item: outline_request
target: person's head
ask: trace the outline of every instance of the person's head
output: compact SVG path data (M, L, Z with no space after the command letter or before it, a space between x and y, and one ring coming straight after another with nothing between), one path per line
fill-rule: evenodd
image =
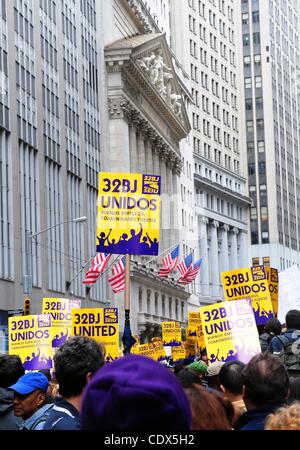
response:
M286 322L287 329L293 329L300 330L300 311L298 310L291 310L287 312L285 320Z
M219 380L222 391L226 394L230 396L242 396L243 388L243 380L242 371L245 366L244 362L238 361L227 361L221 368L219 374Z
M267 352L256 355L252 358L242 371L243 379L243 396L247 409L261 408L269 404L283 403L288 398L289 384L289 379L287 371L280 358Z
M39 373L43 373L47 378L49 382L51 379L51 374L49 369L41 369L40 368Z
M148 358L136 355L128 355L112 362L96 373L85 390L82 401L81 416L82 429L97 430L130 430L135 431L155 430L174 431L191 429L191 414L189 404L183 389L172 372L158 363Z
M22 362L19 356L13 355L2 355L0 358L0 388L7 389L11 385L17 382L17 381L25 372Z
M35 412L45 404L46 400L46 395L48 387L48 380L46 376L42 373L38 372L29 372L24 375L14 384L7 389L14 392L13 405L14 413L16 417L21 417L25 420L32 416Z
M221 391L220 383L219 378L219 373L221 369L225 362L217 361L208 366L206 377L205 377L207 381L209 387Z
M81 395L85 386L95 372L104 365L104 350L95 340L85 337L78 336L74 337L70 337L65 343L60 346L54 356L55 377L59 385L59 394L66 399L79 396Z
M192 430L230 430L231 428L226 413L225 406L219 396L212 392L209 392L202 386L194 384L185 390L190 403L192 414Z
M277 318L273 317L268 320L265 325L265 332L271 334L271 333L275 335L280 335L282 330L282 326L280 322Z
M296 401L300 401L300 378L298 377L290 377L290 384L289 389L288 404L294 403L292 402Z
M265 430L300 430L300 402L295 402L288 406L279 408L275 413L269 415L266 422L265 426Z
M193 385L194 384L201 384L201 378L194 372L187 367L183 367L182 369L175 373L176 377L182 386L183 388L187 388Z
M208 366L202 361L195 361L193 362L187 366L189 370L190 370L200 377L202 378L203 377L206 375L208 368Z

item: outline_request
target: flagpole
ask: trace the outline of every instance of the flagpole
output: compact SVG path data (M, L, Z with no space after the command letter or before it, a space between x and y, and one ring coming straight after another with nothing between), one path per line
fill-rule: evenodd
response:
M180 241L176 244L173 245L159 254L155 257L151 259L147 262L145 266L146 266L156 259L157 258L161 256L167 252L171 249L176 247L181 244L181 243L185 241L183 240Z
M124 304L125 314L127 310L129 315L130 307L130 262L131 258L129 254L126 254L125 257L125 287L124 300Z

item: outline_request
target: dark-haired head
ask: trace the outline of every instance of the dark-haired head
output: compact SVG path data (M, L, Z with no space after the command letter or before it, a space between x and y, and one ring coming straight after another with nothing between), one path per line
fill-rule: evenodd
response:
M230 402L228 402L219 395L213 392L208 392L204 387L197 384L193 384L188 388L185 391L189 400L192 412L192 430L230 430L231 426L228 419L232 418L233 414L233 408Z
M298 310L291 310L287 312L285 320L286 320L286 323L287 329L293 329L300 330L300 311Z
M282 330L282 326L280 322L277 318L273 317L268 320L265 325L265 332L271 334L271 333L275 335L280 335Z
M290 380L290 384L288 402L286 403L290 404L294 402L295 401L300 401L300 378L296 377L291 377Z
M244 400L247 408L260 408L270 404L281 404L288 398L289 384L289 379L287 371L279 357L271 354L268 351L257 355L252 358L243 370Z
M235 360L237 361L229 361L224 364L221 368L219 374L219 378L220 384L224 391L235 396L239 396L242 395L243 387L243 377L242 372L245 366L243 362Z
M17 382L19 378L25 374L25 370L23 366L22 362L19 356L15 355L2 355L0 358L0 387L5 389Z
M63 345L61 345L55 354L54 358L55 374L59 387L59 392L63 397L68 398L82 394L83 390L87 383L88 377L92 375L100 368L104 365L104 349L95 340L85 337L78 336L69 338Z
M184 367L176 373L173 374L175 374L178 381L179 381L183 388L188 388L194 384L201 384L201 378L198 376L191 370L186 367Z

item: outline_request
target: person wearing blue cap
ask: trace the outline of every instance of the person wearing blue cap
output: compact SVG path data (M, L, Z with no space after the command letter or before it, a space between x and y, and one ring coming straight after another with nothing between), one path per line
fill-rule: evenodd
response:
M22 376L15 384L11 385L8 389L14 392L13 405L14 413L16 417L22 417L24 421L21 425L19 429L34 430L42 430L47 417L53 405L53 404L46 403L46 396L48 385L48 379L43 373L37 372L29 372Z

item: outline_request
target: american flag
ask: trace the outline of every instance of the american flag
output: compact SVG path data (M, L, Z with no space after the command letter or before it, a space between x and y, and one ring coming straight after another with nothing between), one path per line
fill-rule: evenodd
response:
M174 270L178 261L179 251L179 244L174 250L165 257L162 258L162 267L160 268L159 277L166 277L170 272Z
M185 275L188 271L192 264L192 260L193 256L191 252L184 260L179 263L178 262L177 268L181 276L181 278L185 276Z
M97 253L97 255L93 258L91 267L86 273L85 280L84 278L83 284L95 284L100 275L103 273L106 267L111 256L111 254L101 253Z
M189 269L186 274L179 279L178 282L182 284L188 284L194 281L196 278L199 272L202 261L202 259L201 257L198 261L191 265Z
M114 293L118 293L124 290L125 288L125 257L122 257L112 268L112 276L108 278L108 281L111 286Z

